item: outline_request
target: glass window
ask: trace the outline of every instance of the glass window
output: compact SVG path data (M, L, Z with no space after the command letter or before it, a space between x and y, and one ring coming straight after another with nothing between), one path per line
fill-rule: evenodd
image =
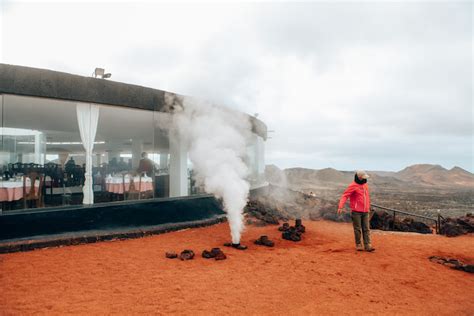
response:
M155 197L160 198L170 197L170 160L171 160L169 147L170 145L168 133L169 127L172 122L170 113L154 112L154 146L152 156L155 163L158 168L155 175L155 182L156 186L155 191Z
M76 103L72 102L41 98L7 95L3 95L3 111L1 132L2 138L2 149L0 155L0 165L3 171L3 182L0 191L0 199L4 205L4 209L11 210L36 207L57 206L82 203L82 187L84 183L84 173L85 155L81 140L76 117Z
M86 180L86 153L81 136L79 125L84 129L91 130L94 109L98 109L97 131L93 140L91 181L94 203L179 196L204 193L203 189L197 185L193 176L192 165L188 159L186 151L181 142L175 140L170 147L169 128L172 122L170 114L115 106L99 105L51 99L10 95L0 95L0 135L2 141L0 151L0 199L3 211L69 205L80 205L88 199L88 194L84 195L83 191ZM252 142L248 157L250 165L255 169L257 152Z
M126 108L122 107L101 105L100 110L93 159L94 197L95 203L126 200L146 199L155 197L155 174L159 168L157 161L159 157L154 150L154 130L153 111Z
M245 161L249 169L249 174L248 179L252 187L259 186L263 184L265 180L264 171L265 167L264 158L264 142L263 138L255 134L253 134L247 145L247 154L245 158Z

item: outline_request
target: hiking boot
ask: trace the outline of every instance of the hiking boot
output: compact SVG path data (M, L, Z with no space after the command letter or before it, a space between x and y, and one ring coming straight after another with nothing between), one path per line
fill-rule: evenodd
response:
M372 252L375 251L375 247L374 249L369 243L369 245L365 245L364 250L368 252Z
M357 244L356 246L356 250L359 251L363 251L364 250L364 246L363 248L362 244Z

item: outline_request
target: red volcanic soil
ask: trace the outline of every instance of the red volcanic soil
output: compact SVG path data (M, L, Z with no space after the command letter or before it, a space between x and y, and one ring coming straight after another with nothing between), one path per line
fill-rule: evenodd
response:
M451 238L441 236L380 232L372 233L376 253L356 252L353 248L352 228L349 224L320 221L304 222L308 230L300 244L282 240L276 226L249 227L244 234L243 241L250 249L243 251L222 247L228 260L219 261L203 259L200 255L203 250L222 245L229 240L228 226L224 223L210 227L182 231L138 239L46 249L29 252L0 255L0 315L49 314L198 314L251 314L256 315L361 314L474 315L474 275L454 270L428 260L431 255L450 256L472 262L474 254L474 235ZM195 260L185 261L165 258L165 251L179 251L192 248L196 254ZM276 242L274 249L255 245L253 240L264 233Z

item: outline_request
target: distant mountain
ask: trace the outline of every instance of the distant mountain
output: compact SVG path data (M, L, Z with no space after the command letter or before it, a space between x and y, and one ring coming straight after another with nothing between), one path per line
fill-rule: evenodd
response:
M456 183L462 183L466 185L470 185L474 188L474 174L473 174L468 171L456 166L449 170L450 175Z
M277 185L281 186L286 187L287 185L286 175L285 172L274 165L266 165L265 168L265 177L268 182Z
M399 172L379 171L367 171L371 177L370 182L374 187L398 188L423 187L454 187L474 189L474 175L471 173L459 167L454 167L450 171L438 165L424 164L418 164L407 167ZM344 187L353 180L354 175L354 171L341 171L331 168L319 169L321 170L302 168L292 168L281 170L277 166L271 165L266 167L265 173L268 182L278 185L298 189L325 188L329 189L337 187Z
M434 186L470 186L474 188L474 175L471 173L459 167L455 167L450 170L446 169L439 165L423 164L418 164L407 167L396 173L395 177L402 180L415 183L416 184Z
M288 180L290 181L297 180L308 180L312 181L316 180L322 182L329 182L336 183L347 182L349 174L347 172L339 171L335 169L331 168L320 169L320 170L301 168L291 168L289 169L285 169L284 171Z
M387 177L394 177L396 173L397 172L389 171L371 171L369 172L373 175L377 175Z

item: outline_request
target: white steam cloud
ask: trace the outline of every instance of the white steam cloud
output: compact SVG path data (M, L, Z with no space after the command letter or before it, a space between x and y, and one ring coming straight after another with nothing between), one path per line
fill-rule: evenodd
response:
M202 103L186 98L182 107L174 107L173 124L175 129L174 134L187 144L189 157L193 165L196 176L196 182L203 185L206 192L212 194L218 199L222 198L230 227L232 243L236 244L240 243L241 234L244 228L243 215L243 210L247 202L250 186L247 178L249 171L245 161L247 140L251 137L251 124L249 118L243 114L223 107Z

